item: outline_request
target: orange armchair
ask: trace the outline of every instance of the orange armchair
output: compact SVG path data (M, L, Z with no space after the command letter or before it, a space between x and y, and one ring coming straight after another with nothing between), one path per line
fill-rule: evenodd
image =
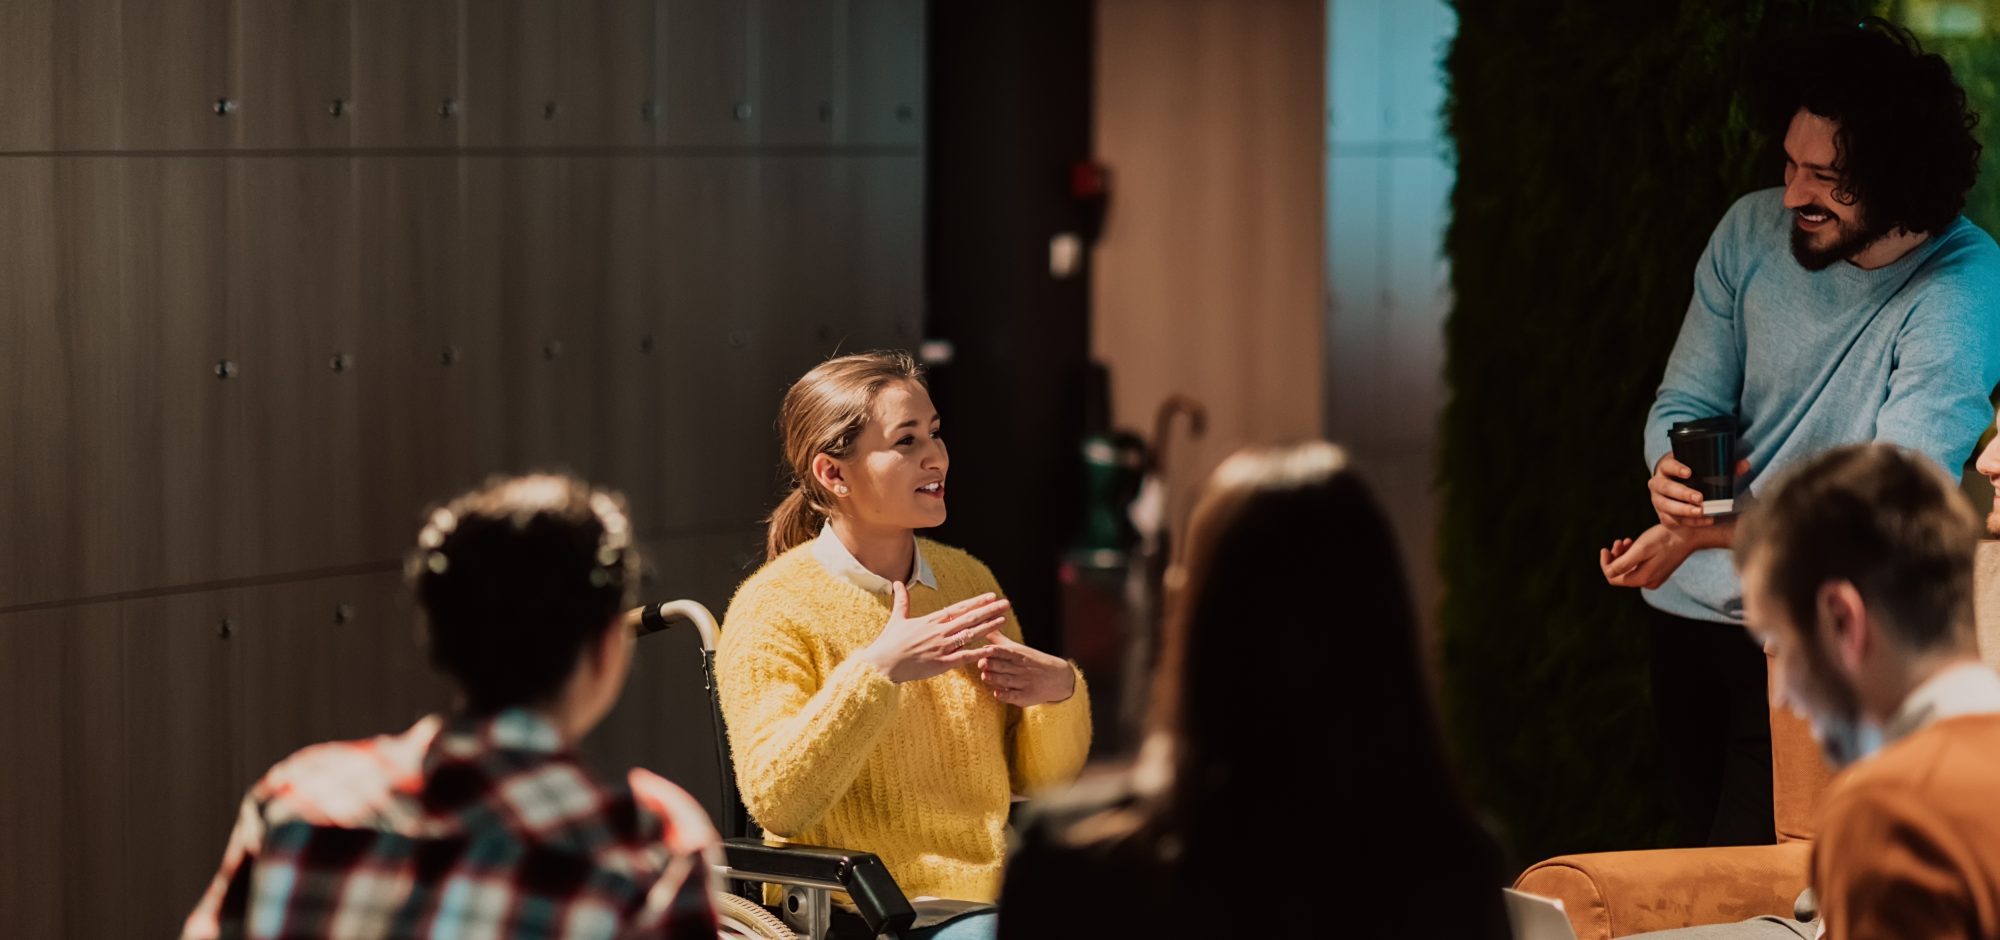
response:
M1739 921L1762 915L1792 916L1797 896L1809 885L1811 845L1819 801L1832 777L1806 724L1788 712L1774 709L1771 715L1776 845L1611 852L1559 856L1532 866L1516 880L1517 890L1562 900L1579 940L1599 940L1656 930ZM1989 665L2000 664L2000 541L1987 541L1980 544L1975 559L1975 608L1980 651Z
M1791 916L1797 897L1809 884L1811 830L1819 799L1832 776L1805 724L1787 711L1772 710L1775 845L1605 852L1559 856L1530 867L1516 882L1517 890L1562 900L1579 940L1594 940L1693 925L1732 922L1762 915Z

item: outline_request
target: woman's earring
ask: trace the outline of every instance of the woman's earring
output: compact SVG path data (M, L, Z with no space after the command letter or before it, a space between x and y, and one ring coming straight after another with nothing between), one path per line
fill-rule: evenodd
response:
M835 491L837 496L845 496L849 494L849 489L846 485L841 485L836 487Z

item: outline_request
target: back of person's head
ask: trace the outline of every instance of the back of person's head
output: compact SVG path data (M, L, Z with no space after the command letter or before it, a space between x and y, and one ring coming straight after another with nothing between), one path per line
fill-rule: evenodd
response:
M1215 469L1191 516L1183 559L1173 575L1154 695L1151 733L1134 775L1134 810L1079 822L1066 837L1075 844L1092 837L1144 849L1164 861L1176 891L1208 893L1235 882L1246 864L1306 865L1324 843L1365 859L1367 873L1352 881L1379 911L1355 915L1364 929L1390 926L1377 920L1406 917L1412 903L1454 910L1468 936L1504 936L1498 890L1503 878L1498 847L1465 803L1448 766L1430 680L1396 542L1384 512L1338 446L1316 442L1240 450ZM1201 931L1222 932L1241 922L1242 908L1219 897L1175 914ZM1425 878L1409 879L1411 867L1422 867ZM1272 843L1273 826L1290 832Z
M795 382L784 397L777 422L783 454L791 479L791 490L769 517L767 533L767 558L773 558L815 537L838 501L813 475L813 458L822 453L838 459L849 456L879 392L896 382L908 382L924 386L924 370L906 351L884 350L845 355L822 362Z
M1792 624L1817 623L1816 600L1823 585L1841 580L1852 584L1886 634L1910 652L1970 652L1976 644L1973 605L1973 555L1982 530L1977 513L1940 468L1923 456L1885 444L1861 444L1831 450L1789 471L1740 521L1734 549L1739 566L1763 564L1765 590L1782 605ZM1800 630L1806 643L1818 642L1816 630Z
M1835 141L1841 179L1837 193L1849 204L1858 203L1870 225L1885 233L1899 227L1911 232L1941 233L1956 220L1976 179L1981 146L1973 133L1979 117L1968 110L1966 95L1942 57L1924 51L1913 33L1887 20L1869 17L1830 23L1775 43L1757 65L1760 103L1771 138L1781 140L1799 108L1837 123Z
M639 560L622 497L569 476L544 474L494 479L433 511L408 562L407 575L417 597L430 661L457 684L471 713L490 714L510 707L543 705L559 693L588 647L620 622L621 613L635 604Z
M1394 535L1379 505L1339 447L1318 442L1242 450L1217 467L1193 513L1166 620L1152 723L1172 739L1182 798L1313 791L1334 799L1387 788L1411 799L1457 800L1444 761L1432 692ZM1320 755L1309 763L1334 769L1332 775L1301 776L1293 757L1303 748Z

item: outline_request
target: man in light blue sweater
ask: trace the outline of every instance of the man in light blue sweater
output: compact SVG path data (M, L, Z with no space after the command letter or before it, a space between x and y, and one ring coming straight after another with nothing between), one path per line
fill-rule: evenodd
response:
M1840 444L1890 441L1926 455L1956 477L1992 414L1988 398L2000 377L2000 250L1990 236L1959 214L1974 179L1978 152L1963 94L1940 58L1922 53L1909 33L1872 20L1827 40L1790 78L1783 115L1784 186L1745 195L1727 211L1696 265L1692 300L1644 431L1649 493L1661 524L1599 553L1610 583L1641 588L1653 612L1653 689L1665 764L1688 836L1714 844L1759 844L1773 839L1764 656L1742 628L1742 589L1730 560L1734 520L1702 514L1701 495L1687 484L1690 469L1672 457L1667 431L1676 422L1731 415L1739 426L1739 498L1755 499L1761 479Z

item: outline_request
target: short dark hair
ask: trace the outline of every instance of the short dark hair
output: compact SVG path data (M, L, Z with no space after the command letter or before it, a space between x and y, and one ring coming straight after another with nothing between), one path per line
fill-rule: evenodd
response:
M1968 501L1929 458L1882 443L1840 447L1806 462L1784 476L1769 495L1747 510L1736 533L1735 556L1739 568L1760 557L1765 563L1766 584L1810 645L1818 591L1830 580L1850 581L1888 632L1910 650L1965 649L1974 645L1973 558L1981 523Z
M432 511L405 568L419 606L429 661L457 684L471 713L482 714L545 702L558 693L587 645L599 639L634 602L639 560L622 496L566 475L540 474L517 477L497 477Z
M1913 33L1885 19L1871 17L1786 40L1759 66L1762 104L1775 137L1781 139L1799 108L1838 123L1835 139L1842 200L1860 204L1864 219L1883 233L1897 228L1940 235L1957 218L1976 179L1981 146L1973 134L1979 116L1968 109L1967 97L1942 56L1924 52Z

